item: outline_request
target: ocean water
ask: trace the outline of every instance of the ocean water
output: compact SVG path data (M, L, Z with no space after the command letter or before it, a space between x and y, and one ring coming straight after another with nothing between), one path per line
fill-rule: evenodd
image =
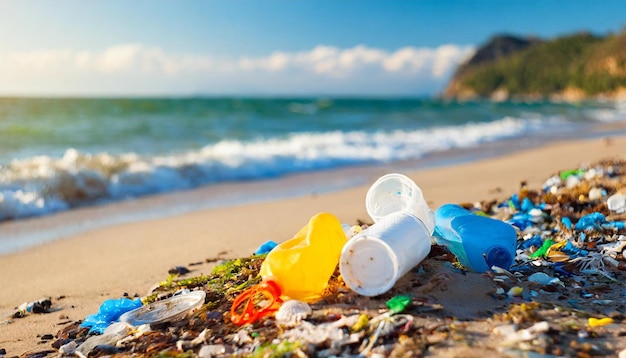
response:
M497 144L505 147L510 140L531 139L532 145L557 139L592 135L600 124L626 120L626 104L617 102L594 102L579 104L540 102L455 102L433 99L311 98L122 98L118 99L0 98L0 222L50 214L75 208L230 182L263 182L288 175L362 166L371 166L441 157L444 164L446 152L474 149Z

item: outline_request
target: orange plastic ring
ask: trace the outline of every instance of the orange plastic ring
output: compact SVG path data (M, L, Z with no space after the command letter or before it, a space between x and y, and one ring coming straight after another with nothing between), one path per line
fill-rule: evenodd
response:
M277 309L276 304L280 302L280 290L275 282L269 281L271 282L263 282L244 291L234 300L231 309L231 320L234 324L241 325L255 322L261 318L273 312ZM254 297L259 294L263 295L269 302L266 306L261 309L256 309L254 303ZM243 310L241 314L237 313L238 308L243 305Z

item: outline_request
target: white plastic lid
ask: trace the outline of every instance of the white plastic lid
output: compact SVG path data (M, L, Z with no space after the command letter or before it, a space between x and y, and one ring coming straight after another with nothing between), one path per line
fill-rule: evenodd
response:
M125 313L120 317L120 321L134 326L138 326L144 324L159 324L183 318L186 314L199 307L204 303L206 293L202 289L184 294L178 295L159 301L154 302Z
M386 292L393 287L397 279L398 271L398 260L396 255L390 247L384 241L364 234L354 238L344 245L340 260L340 272L346 284L354 291L365 296L374 296L382 294Z

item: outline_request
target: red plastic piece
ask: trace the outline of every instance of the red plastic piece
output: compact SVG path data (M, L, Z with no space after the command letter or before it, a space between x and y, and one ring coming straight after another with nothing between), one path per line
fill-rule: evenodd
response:
M259 284L245 290L234 300L231 309L231 320L234 324L241 325L256 322L261 318L275 312L279 308L282 301L280 298L281 294L281 289L277 282L270 279L266 279ZM240 306L244 306L242 310L238 310Z

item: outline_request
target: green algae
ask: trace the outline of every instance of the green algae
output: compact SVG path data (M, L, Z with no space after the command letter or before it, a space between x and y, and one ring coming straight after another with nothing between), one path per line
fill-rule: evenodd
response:
M297 341L296 342L282 341L279 343L270 343L262 345L256 349L249 357L256 358L276 358L288 356L295 351L301 347L301 343Z
M259 283L262 279L259 275L260 266L267 255L256 255L252 256L227 260L213 268L211 274L185 278L179 278L179 274L170 274L164 281L160 282L158 286L152 294L143 298L142 303L147 304L159 300L164 294L171 293L181 289L191 289L201 287L206 291L211 293L210 297L218 298L228 297L236 294L247 288ZM209 298L208 302L213 301Z

